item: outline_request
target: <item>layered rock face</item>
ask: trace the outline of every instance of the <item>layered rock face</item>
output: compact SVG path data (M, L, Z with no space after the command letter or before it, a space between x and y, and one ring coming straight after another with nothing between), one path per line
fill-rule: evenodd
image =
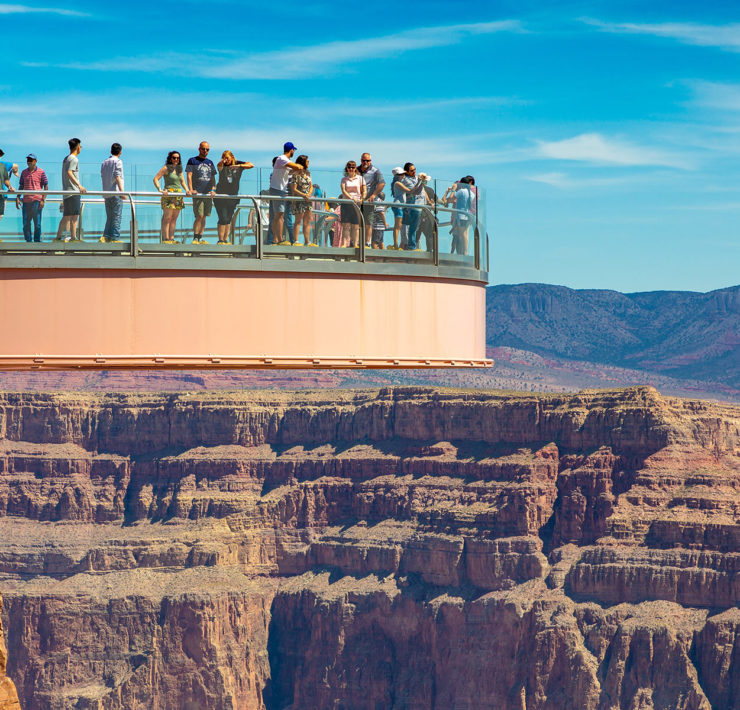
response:
M740 407L662 398L650 388L553 396L405 388L379 391L144 395L0 395L0 587L5 595L4 621L10 653L8 669L26 709L221 708L267 710L329 709L667 709L740 708Z

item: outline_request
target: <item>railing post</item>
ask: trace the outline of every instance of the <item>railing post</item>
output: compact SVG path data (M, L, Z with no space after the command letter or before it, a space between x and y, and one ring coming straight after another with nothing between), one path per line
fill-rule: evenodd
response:
M131 193L125 193L127 196L130 203L131 214L130 231L130 248L131 256L135 259L138 255L138 228L135 205L133 197Z
M363 264L365 261L365 229L364 212L362 208L365 203L359 203L352 201L356 210L358 211L359 215L359 261Z
M84 231L82 225L84 214L85 203L81 199L80 215L77 223L76 232L72 238L78 241L82 240L84 235Z
M261 259L263 258L262 226L262 218L259 204L255 198L250 196L249 198L252 202L254 207L256 220L257 220L257 226L255 234L256 244L256 258Z

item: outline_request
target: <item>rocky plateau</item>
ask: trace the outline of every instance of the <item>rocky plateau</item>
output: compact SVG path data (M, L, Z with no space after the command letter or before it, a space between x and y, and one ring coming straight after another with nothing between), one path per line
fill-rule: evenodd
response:
M115 394L0 393L0 575L8 669L24 710L310 710L502 710L740 710L740 406L662 397L651 387L546 395L401 387L370 390L279 391ZM19 708L0 643L0 710Z

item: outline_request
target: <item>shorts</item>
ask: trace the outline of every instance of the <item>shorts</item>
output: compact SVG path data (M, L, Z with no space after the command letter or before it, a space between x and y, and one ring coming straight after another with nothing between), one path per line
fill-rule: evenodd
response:
M364 202L361 207L364 221L366 226L373 224L375 206L373 202Z
M269 200L270 210L271 214L282 213L286 212L286 201L282 200L275 199ZM275 188L270 188L269 195L277 197L282 196L286 196L288 192Z
M213 198L209 197L194 196L193 199L193 212L196 217L207 217L211 215L213 204Z
M218 225L227 225L231 224L232 219L239 202L239 198L232 198L228 199L224 198L215 198L215 206L218 217Z
M394 216L394 218L402 218L403 216L403 209L400 207L396 207L394 206L391 208Z
M0 216L4 216L6 198L4 196L0 195Z
M341 204L341 222L344 223L356 225L359 224L359 214L357 209L353 205L347 204Z
M185 206L182 194L182 189L166 188L166 192L172 194L170 195L161 197L161 205L162 209L178 210L182 210Z
M81 211L81 195L77 195L63 198L63 216L79 216Z

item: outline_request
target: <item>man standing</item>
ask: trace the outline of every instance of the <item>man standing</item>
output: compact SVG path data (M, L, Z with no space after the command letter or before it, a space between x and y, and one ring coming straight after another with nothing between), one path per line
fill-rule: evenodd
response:
M6 168L9 175L15 175L17 178L19 175L19 169L17 164L7 161L1 161ZM3 150L0 148L0 159L5 155Z
M17 175L18 173L18 165L3 161L0 161L0 218L1 220L4 214L6 198L3 193L5 188L8 192L13 192L14 190L11 185L10 180L11 171L12 172ZM0 158L5 154L0 149Z
M73 138L68 141L70 153L63 161L62 172L62 190L67 191L72 191L79 194L63 197L63 216L59 225L55 241L62 241L64 231L68 229L72 240L77 239L77 228L79 216L81 212L81 197L79 193L85 193L86 189L79 183L79 163L78 156L81 151L81 142L79 138Z
M291 171L304 169L301 165L290 161L297 149L292 142L285 142L284 147L284 153L276 158L270 180L270 195L284 198L287 194L287 188ZM284 244L284 217L288 202L278 199L272 199L270 203L270 220L273 243Z
M204 141L199 144L199 154L189 159L186 166L186 171L188 188L193 198L194 224L193 231L193 244L207 244L203 237L207 217L211 214L213 203L212 197L215 193L215 184L216 168L213 162L207 157L210 150L208 142Z
M362 207L362 211L365 228L365 246L371 246L371 241L374 219L374 205L372 204L383 190L385 186L385 181L381 171L372 164L372 159L370 153L363 153L360 160L359 172L363 178L366 188L366 200Z
M41 194L22 195L22 202L23 230L25 241L41 242L41 222L42 212L45 202L45 196ZM27 168L21 172L19 183L19 190L48 190L48 179L43 169L37 167L37 156L31 152L27 157ZM16 208L21 209L21 195L16 197ZM32 220L34 224L34 234L31 238L31 224Z
M124 192L123 164L120 158L122 147L119 143L113 143L111 147L111 156L101 164L101 179L104 192ZM119 196L106 196L104 201L106 213L106 222L100 242L120 242L120 228L122 209L122 202L125 198L124 194Z

